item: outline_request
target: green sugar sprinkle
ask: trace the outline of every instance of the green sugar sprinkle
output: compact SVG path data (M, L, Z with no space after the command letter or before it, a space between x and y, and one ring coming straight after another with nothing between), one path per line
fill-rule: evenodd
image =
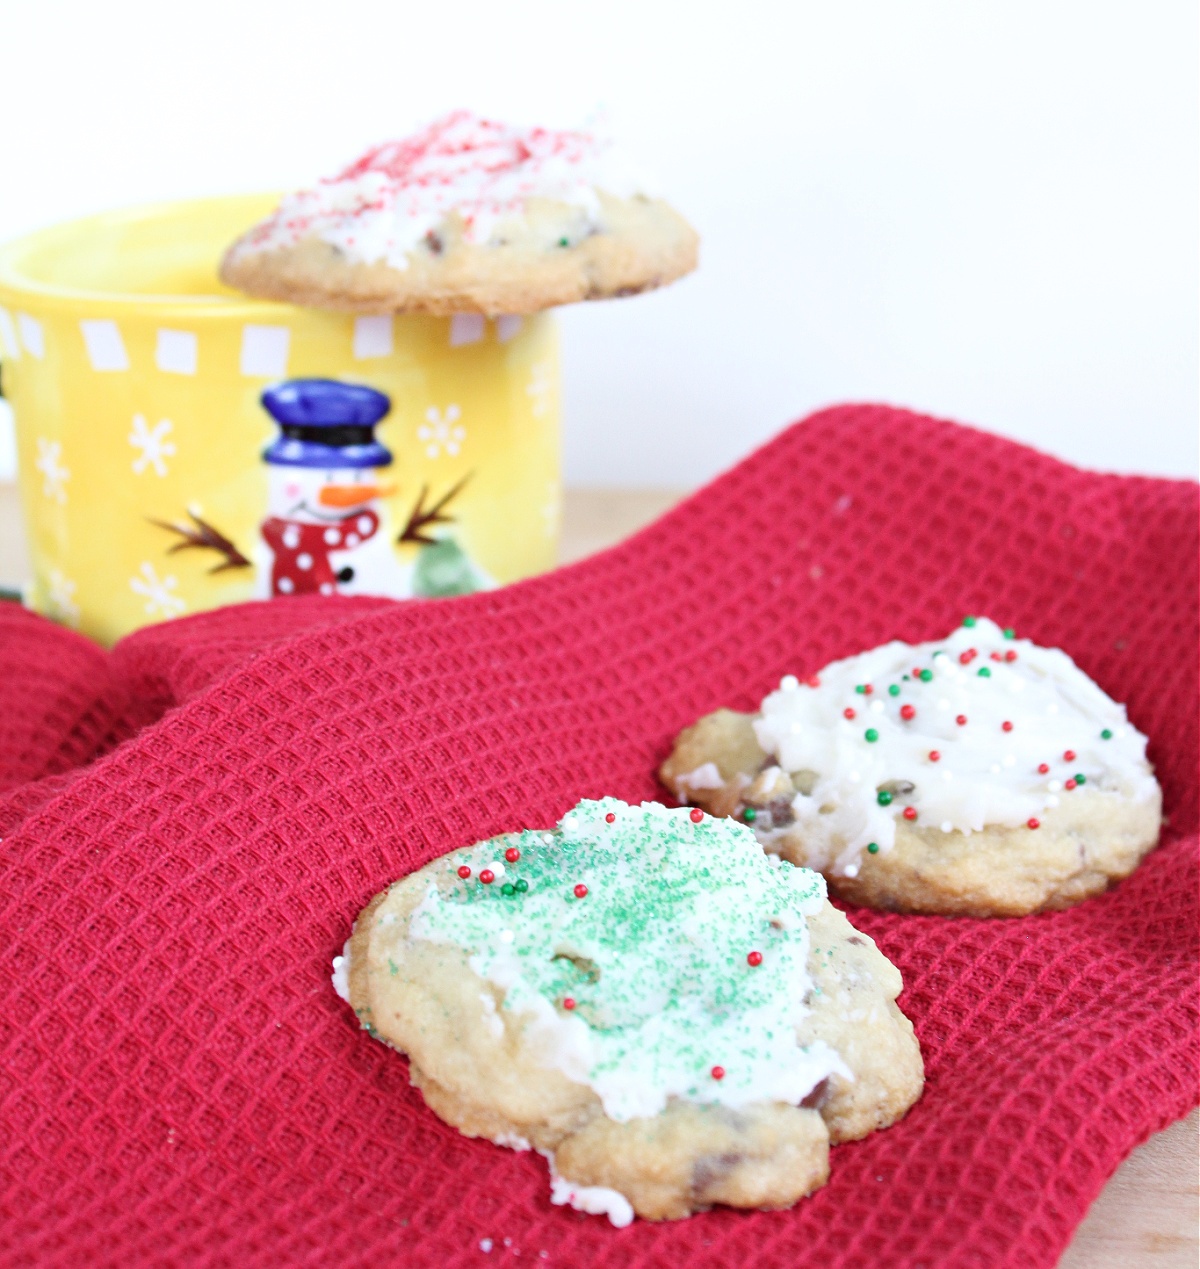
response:
M793 1028L809 985L807 916L822 907L826 887L820 875L764 853L750 829L733 820L705 815L695 823L689 810L605 799L581 802L550 832L528 831L502 836L449 857L411 921L411 938L456 944L467 950L475 972L504 988L503 1009L533 1014L543 1052L572 1047L609 1114L620 1119L656 1113L669 1096L742 1105L752 1094L795 1101L837 1064L837 1057L821 1045L798 1048ZM479 884L478 873L483 867L503 868L504 886ZM499 865L509 847L520 849L519 861ZM762 952L761 966L747 965L750 951ZM460 880L457 867L469 863L473 876ZM714 1064L727 1072L720 1082L710 1078ZM574 887L586 884L587 899L574 899ZM576 1003L568 1013L561 1006L567 997Z
M888 687L889 696L890 695L894 697L899 695L901 690L898 684L893 684Z
M978 677L991 677L991 671L989 667L983 666L977 672Z
M963 626L969 628L974 628L977 623L977 618L974 616L964 616L962 623Z

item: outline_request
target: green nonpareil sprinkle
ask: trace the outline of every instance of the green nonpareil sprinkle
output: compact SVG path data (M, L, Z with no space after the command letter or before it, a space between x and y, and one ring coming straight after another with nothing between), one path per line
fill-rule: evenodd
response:
M1003 631L1003 635L1005 639L1011 640L1015 638L1015 630L1012 628L1005 628Z
M878 843L872 842L867 845L868 854L877 854L880 850Z
M515 881L515 890L520 893L526 893L529 889L529 883L523 878Z
M977 623L977 617L968 615L963 618L962 625L968 628L974 628Z
M893 684L888 687L889 695L895 697L899 695L901 690L898 684Z
M1076 773L1073 777L1078 785L1082 785L1086 783L1086 776L1082 773Z
M978 677L991 677L991 671L989 667L983 666L977 672Z
M753 823L757 817L757 812L755 808L749 806L744 809L743 818L746 823Z
M919 678L924 682L930 682L933 678L933 674L931 670L927 669L920 670Z
M1107 740L1111 739L1113 735L1112 731L1108 728L1104 728L1100 734L1102 739Z
M882 806L887 806L891 804L893 800L893 794L886 790L880 790L877 795L878 804Z
M865 694L866 689L865 685L859 684L861 685L856 685L855 690L858 694Z
M878 741L879 735L878 731L874 728L870 728L865 731L865 740L869 743L874 743Z
M568 237L564 237L559 239L558 245L564 248L570 246L570 241Z

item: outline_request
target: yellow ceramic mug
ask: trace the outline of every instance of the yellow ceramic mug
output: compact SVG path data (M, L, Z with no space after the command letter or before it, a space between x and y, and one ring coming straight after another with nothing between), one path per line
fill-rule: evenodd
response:
M0 250L0 354L3 389L15 412L23 508L34 569L26 599L32 608L108 643L142 624L250 598L310 591L434 596L503 584L553 565L560 507L557 339L552 317L359 317L249 300L219 284L214 267L226 243L272 209L273 197L237 197L158 206L101 216L43 231ZM353 412L359 399L377 402L370 426Z

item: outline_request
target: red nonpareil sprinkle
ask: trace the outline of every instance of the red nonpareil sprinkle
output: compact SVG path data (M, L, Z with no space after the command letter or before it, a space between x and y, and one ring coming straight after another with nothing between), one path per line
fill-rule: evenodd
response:
M704 817L704 812L697 808L690 811L690 818L693 823L700 823Z
M1040 821L1036 818L1030 818L1027 822L1027 827L1030 829L1038 829L1040 826Z
M995 662L1000 662L1003 658L999 652L993 651L990 655L990 659Z
M463 879L468 879L471 875L472 871L470 867L466 865L462 865L457 870L458 876Z
M479 876L480 882L486 885L491 884L495 878L494 872L490 869L483 869Z
M1074 761L1077 755L1076 755L1075 751L1069 749L1064 752L1063 757L1065 761L1070 762Z
M756 967L762 964L763 957L761 952L755 950L747 954L747 962L751 967Z
M864 694L869 695L873 693L873 686L869 683L864 685L863 690Z
M1005 720L1001 725L1003 731L1007 732L1011 732L1013 729L1013 724L1010 720Z
M588 892L588 887L582 883L578 883L574 886L573 891L575 897L581 899L587 896Z
M919 679L921 674L921 667L914 667L911 672L913 678Z
M725 1070L721 1065L716 1065L711 1068L711 1076L714 1080L721 1081L725 1076Z
M905 819L911 821L916 819L918 814L916 808L909 806L910 807L905 807L902 813Z
M960 714L956 716L956 720L957 725L962 726L966 725L968 720L966 715Z
M915 707L910 704L906 704L901 707L900 712L901 718L907 721L915 717L916 712Z
M806 680L807 684L810 688L818 688L820 685L820 677L815 675L810 677Z
M1077 780L1070 778L1065 781L1064 788L1071 791L1077 787Z
M1005 652L1004 657L1005 662L1011 663L1016 661L1018 658L1018 653L1014 650L1010 649Z
M1048 763L1040 763L1037 769L1039 774L1048 774L1050 770Z
M843 711L844 717L848 720L853 720L856 716L856 712L852 707L848 707Z
M521 857L521 851L515 847L511 847L505 850L505 860L512 863L518 862Z
M610 812L605 815L605 819L606 823L610 824L614 823L616 818L615 813Z
M968 665L979 654L975 648L971 648L960 654L959 659L961 665Z
M940 761L941 756L940 751L934 750L931 750L928 755L929 761L934 762Z
M569 1011L574 1010L576 1006L576 1001L570 997L565 997L562 1001L562 1009Z

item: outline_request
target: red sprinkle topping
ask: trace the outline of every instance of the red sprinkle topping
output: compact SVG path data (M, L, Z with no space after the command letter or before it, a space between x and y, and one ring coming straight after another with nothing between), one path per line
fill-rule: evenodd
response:
M999 652L993 651L990 655L990 659L996 662L1000 662L1003 658Z
M588 892L588 887L582 883L578 883L574 886L573 891L575 897L581 899L587 896Z
M939 762L941 757L940 751L933 750L929 752L928 757L931 762Z
M1063 755L1064 760L1068 762L1074 761L1076 757L1075 751L1071 750L1066 750Z
M711 1068L710 1074L713 1079L718 1081L723 1079L726 1073L724 1068L720 1065L716 1065Z
M562 1006L564 1010L570 1011L575 1009L576 1005L576 1001L570 997L565 997L562 1001Z
M1015 661L1018 659L1018 655L1016 651L1011 648L1004 653L1004 660L1010 663Z
M763 958L762 953L758 951L751 951L747 956L747 962L750 966L755 967L761 965Z
M481 871L479 878L481 882L486 885L491 883L495 880L494 873L491 869L485 869Z
M960 654L959 659L961 665L967 665L979 654L975 648L971 648Z
M916 712L915 708L910 704L906 704L900 708L900 717L905 720L910 720L915 716Z
M1045 763L1040 763L1037 769L1038 773L1043 774L1043 775L1049 773L1050 769L1049 765Z
M863 690L865 695L869 695L873 693L873 686L869 683L864 685Z
M1040 826L1040 821L1036 818L1030 818L1027 822L1027 827L1031 829L1038 829Z
M1002 723L1002 730L1006 732L1011 732L1013 729L1013 723L1007 720Z
M520 850L515 847L511 847L505 850L505 860L512 863L518 862L521 857Z
M961 714L957 715L955 720L958 725L962 726L967 724L967 716Z
M847 707L843 712L844 716L847 720L853 720L856 716L856 712L853 708Z
M690 818L693 823L700 823L704 817L704 812L697 807L690 812Z
M1070 778L1065 781L1064 787L1068 790L1072 790L1077 787L1076 779Z
M610 824L614 823L616 818L615 813L610 812L605 815L605 821Z
M905 807L902 813L904 818L911 821L916 819L918 814L916 808L909 806L910 807Z
M458 876L463 879L466 879L470 877L472 871L470 867L466 865L462 865L457 870Z
M814 675L807 679L807 685L812 688L816 688L820 686L820 678Z
M912 671L912 677L919 679L921 672L921 667L914 667Z

